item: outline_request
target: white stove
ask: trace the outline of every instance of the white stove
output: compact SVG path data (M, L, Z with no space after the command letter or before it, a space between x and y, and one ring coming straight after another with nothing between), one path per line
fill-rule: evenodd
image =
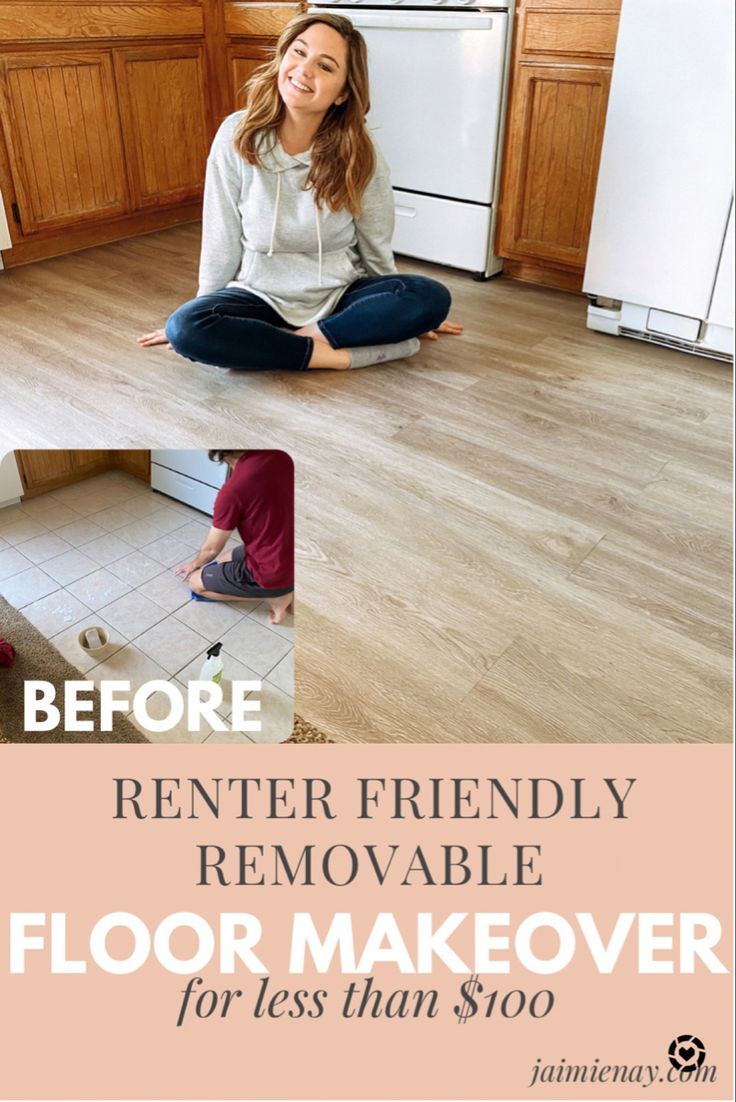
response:
M396 229L393 244L398 253L471 271L479 279L500 272L503 263L492 251L500 176L500 159L511 41L513 0L502 0L482 9L470 0L430 0L421 6L397 0L342 0L334 4L327 1L309 9L337 11L354 22L368 43L372 106L367 122L391 168L396 204Z
M215 499L228 474L227 464L219 464L209 461L207 450L171 449L151 450L151 485L152 489L190 506L211 517L213 513Z

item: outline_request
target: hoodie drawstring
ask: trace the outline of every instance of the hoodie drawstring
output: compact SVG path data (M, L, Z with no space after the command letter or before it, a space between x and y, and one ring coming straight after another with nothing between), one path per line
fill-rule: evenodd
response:
M275 235L277 224L279 208L281 184L281 174L280 171L277 175L277 186L276 197L269 249L267 256L271 257L273 256Z
M275 237L277 226L279 210L282 174L278 171L277 176L277 184L276 195L268 255L268 257L272 257L274 252ZM318 245L318 285L322 287L323 249L318 204L314 204L316 230Z
M319 207L315 201L315 218L318 246L318 285L322 287L322 258L323 252L320 226L319 211Z

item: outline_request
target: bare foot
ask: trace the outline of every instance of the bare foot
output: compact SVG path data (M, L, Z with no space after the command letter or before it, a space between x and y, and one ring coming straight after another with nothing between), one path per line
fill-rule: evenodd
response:
M266 599L270 609L269 614L269 622L273 624L279 624L284 621L287 612L293 601L293 592L278 597Z
M448 321L444 321L437 328L421 335L422 339L438 340L438 334L448 334L457 336L461 335L464 329L463 325Z

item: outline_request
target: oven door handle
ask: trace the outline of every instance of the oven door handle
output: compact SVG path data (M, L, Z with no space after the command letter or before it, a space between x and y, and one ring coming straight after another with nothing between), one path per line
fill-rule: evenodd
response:
M418 30L422 29L451 30L492 30L494 26L494 16L481 13L461 12L400 14L392 10L385 12L367 12L351 10L349 18L356 27Z

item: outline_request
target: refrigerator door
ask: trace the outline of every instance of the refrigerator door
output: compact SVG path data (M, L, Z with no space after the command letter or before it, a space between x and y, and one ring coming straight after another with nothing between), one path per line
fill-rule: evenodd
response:
M732 202L730 210L728 225L714 289L712 301L707 319L711 324L734 329L734 212Z
M732 202L725 240L716 278L710 310L707 317L703 342L707 347L730 356L734 355L734 211Z
M647 0L624 0L620 24L584 285L585 292L702 319L707 316L723 244L732 188L733 79L732 75L734 0Z

